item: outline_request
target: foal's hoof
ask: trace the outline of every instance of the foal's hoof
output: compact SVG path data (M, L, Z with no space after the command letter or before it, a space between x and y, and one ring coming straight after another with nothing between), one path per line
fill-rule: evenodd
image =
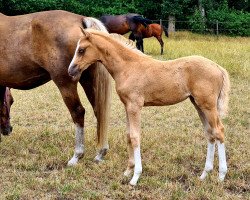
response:
M198 178L202 181L204 181L208 173L209 172L203 171L202 175Z
M78 158L76 157L72 157L71 160L68 161L67 166L75 166L78 162Z
M127 177L129 177L133 171L132 169L126 169L125 173L124 171L124 176Z
M221 182L223 182L226 175L226 172L219 172L219 175L218 180Z

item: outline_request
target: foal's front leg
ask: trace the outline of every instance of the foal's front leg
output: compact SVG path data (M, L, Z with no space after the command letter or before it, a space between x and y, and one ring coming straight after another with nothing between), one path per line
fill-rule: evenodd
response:
M142 172L141 154L140 151L140 129L141 113L141 109L138 105L130 104L126 106L127 118L129 125L129 139L128 137L129 143L128 141L129 148L128 146L129 152L129 161L127 170L125 171L125 175L129 174L130 173L131 163L133 159L134 161L134 173L132 178L130 182L131 185L136 185L139 178Z

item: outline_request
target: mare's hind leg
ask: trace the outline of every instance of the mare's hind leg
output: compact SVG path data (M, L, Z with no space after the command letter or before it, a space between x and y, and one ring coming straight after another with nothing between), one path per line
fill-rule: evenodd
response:
M54 80L54 81L59 89L65 103L70 113L74 123L75 123L75 151L73 156L68 162L68 166L76 165L78 161L82 156L83 158L84 150L84 120L85 110L81 104L77 91L77 82L72 82L69 77L61 77L64 79L60 80Z
M215 143L212 141L208 140L207 149L207 153L206 158L205 167L201 176L200 177L201 180L204 180L209 172L213 170L214 157L215 151ZM201 110L195 102L193 98L194 97L190 97L191 102L192 102L196 109L202 122L206 135L208 135L209 128L210 129L211 129L209 124L205 117L204 113Z
M98 148L98 152L95 158L95 162L99 162L102 161L107 152L109 148L108 139L108 133L107 128L105 127L108 125L102 122L108 119L103 119L104 117L105 116L100 114L100 110L98 113L97 103L95 102L97 99L97 88L95 88L96 85L95 80L96 82L95 75L95 71L97 66L94 65L83 72L79 82L83 88L88 99L94 111L95 115L97 119L97 128ZM100 105L103 106L98 109L102 109L106 105ZM109 95L107 94L102 94L105 95Z

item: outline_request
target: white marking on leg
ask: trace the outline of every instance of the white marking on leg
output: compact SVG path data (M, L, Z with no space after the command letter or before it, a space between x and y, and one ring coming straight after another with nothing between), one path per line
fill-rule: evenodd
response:
M223 181L227 172L227 165L226 158L225 147L224 143L222 143L219 141L217 141L218 149L219 165L219 180L222 181Z
M136 185L139 178L142 172L141 154L140 153L140 146L139 146L135 148L134 149L134 159L135 161L134 174L130 182L130 186L131 185L135 186Z
M204 180L206 177L208 173L209 172L213 170L214 155L215 153L215 143L212 143L208 142L207 149L207 153L205 167L203 172L201 176L200 177L201 180Z
M68 162L68 166L71 166L76 165L80 157L81 158L83 156L84 150L84 132L83 127L82 127L77 124L75 126L76 131L75 129L75 151L73 156Z

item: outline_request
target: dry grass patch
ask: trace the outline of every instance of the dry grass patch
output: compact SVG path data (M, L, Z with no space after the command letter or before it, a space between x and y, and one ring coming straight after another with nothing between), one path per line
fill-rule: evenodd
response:
M224 183L217 182L218 165L217 156L215 160L215 169L205 182L201 182L198 178L202 171L205 163L206 147L206 141L203 134L201 123L195 110L189 100L176 105L165 107L148 107L143 109L142 118L142 152L143 172L137 187L131 188L128 184L128 180L121 175L126 168L127 158L125 127L125 114L123 106L114 91L111 109L111 116L109 132L110 150L106 157L106 161L98 165L93 162L96 151L96 137L95 130L96 120L90 106L80 86L79 90L82 101L86 108L86 154L76 167L70 168L65 165L73 154L74 142L74 127L70 116L61 98L58 90L52 82L38 88L28 91L13 90L14 102L11 112L11 121L14 128L13 133L8 137L3 137L0 146L0 169L1 173L0 190L0 199L153 199L215 199L250 199L250 193L250 152L249 148L250 144L249 134L250 104L249 96L250 92L249 82L250 78L250 43L249 38L231 38L223 37L218 39L211 36L201 36L188 33L181 33L169 38L164 37L165 47L165 55L159 56L160 46L155 38L145 40L145 52L159 59L171 59L186 55L199 54L214 60L228 70L231 76L232 89L230 99L230 111L228 117L223 120L226 128L226 147L229 170Z

